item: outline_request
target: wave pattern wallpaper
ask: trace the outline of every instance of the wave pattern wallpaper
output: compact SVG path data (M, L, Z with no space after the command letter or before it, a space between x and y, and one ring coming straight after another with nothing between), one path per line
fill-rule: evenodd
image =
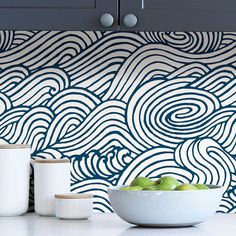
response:
M227 33L136 32L132 33L118 32L74 32L0 31L0 143L26 143L32 145L32 158L71 158L71 191L76 192L92 192L95 196L94 211L107 212L112 211L106 193L107 187L128 183L138 175L154 178L169 174L184 182L215 184L224 185L225 191L219 212L236 212L236 33Z

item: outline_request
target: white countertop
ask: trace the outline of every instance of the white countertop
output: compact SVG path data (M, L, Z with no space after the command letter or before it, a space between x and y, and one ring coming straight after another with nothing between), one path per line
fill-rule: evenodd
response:
M205 222L194 227L180 228L140 228L129 224L123 221L114 214L96 214L89 220L62 220L51 217L41 217L35 214L27 214L20 217L0 217L0 236L76 236L149 236L179 236L177 235L186 236L208 236L212 235L217 236L232 236L236 235L236 214L217 214Z

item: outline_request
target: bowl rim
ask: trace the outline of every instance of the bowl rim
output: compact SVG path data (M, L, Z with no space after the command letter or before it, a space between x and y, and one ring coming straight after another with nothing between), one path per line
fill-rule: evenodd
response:
M124 191L119 189L122 187L127 187L130 185L120 185L116 186L108 187L109 192L110 191L113 191L135 193L139 192L148 193L160 193L162 192L167 193L171 192L172 193L181 193L194 192L196 191L190 190L158 190L151 191L149 190L139 190L135 191L131 190L128 190ZM195 192L204 192L215 191L219 191L219 190L223 191L224 187L220 185L208 184L204 184L210 189L201 189Z

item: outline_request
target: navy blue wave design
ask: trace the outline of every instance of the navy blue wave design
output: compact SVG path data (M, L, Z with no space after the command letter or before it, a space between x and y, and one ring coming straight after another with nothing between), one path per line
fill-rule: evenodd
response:
M155 178L164 175L173 175L181 181L198 182L224 185L225 190L219 212L236 212L236 89L236 33L232 32L99 32L57 32L35 31L0 31L0 143L26 143L32 145L32 158L69 158L71 162L71 192L91 192L95 195L94 207L95 211L106 212L112 211L107 196L107 187L129 183L132 179L139 175ZM29 200L33 202L33 190Z

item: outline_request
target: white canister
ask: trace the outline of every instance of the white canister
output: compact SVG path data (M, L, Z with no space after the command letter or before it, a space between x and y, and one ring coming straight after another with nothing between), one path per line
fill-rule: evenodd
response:
M59 195L55 195L55 213L56 217L58 217L62 219L86 219L92 216L93 212L93 195L89 194L61 194Z
M40 215L49 216L55 216L55 209L54 196L59 193L70 192L70 161L67 159L52 159L48 160L34 160L34 181L35 203L35 212Z
M1 144L0 147L0 191L1 189L0 198L0 216L16 216L24 214L28 210L29 196L29 184L30 168L30 164L31 150L29 145L7 144Z

